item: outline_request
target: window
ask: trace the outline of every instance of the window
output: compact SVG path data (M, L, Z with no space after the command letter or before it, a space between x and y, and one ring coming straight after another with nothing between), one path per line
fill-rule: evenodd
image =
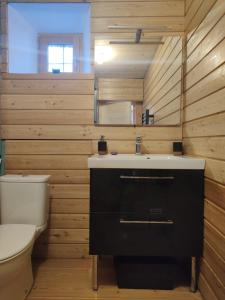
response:
M44 34L39 35L39 72L61 72L59 73L66 72L82 72L82 34L56 34L52 35Z

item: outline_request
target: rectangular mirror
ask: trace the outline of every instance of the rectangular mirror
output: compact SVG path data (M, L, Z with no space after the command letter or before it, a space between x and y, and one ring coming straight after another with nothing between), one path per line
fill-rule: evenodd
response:
M180 125L181 120L182 76L182 37L178 36L159 36L146 37L140 28L134 34L134 39L123 39L114 37L106 39L95 38L95 124L104 125L150 126L176 126Z

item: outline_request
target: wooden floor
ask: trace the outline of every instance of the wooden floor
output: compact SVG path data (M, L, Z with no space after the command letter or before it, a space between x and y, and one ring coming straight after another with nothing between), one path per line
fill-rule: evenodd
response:
M149 299L147 300L200 300L202 299L199 293L190 293L188 287L179 287L172 291L144 290L122 289L118 289L115 282L115 276L111 261L110 259L104 260L101 261L100 276L100 284L98 292L91 291L91 260L87 259L61 260L62 259L47 259L49 260L41 261L36 260L33 262L34 270L34 276L35 280L33 288L27 300L79 300L90 300L94 299L109 300L117 300L119 299L130 300L134 299L139 300Z

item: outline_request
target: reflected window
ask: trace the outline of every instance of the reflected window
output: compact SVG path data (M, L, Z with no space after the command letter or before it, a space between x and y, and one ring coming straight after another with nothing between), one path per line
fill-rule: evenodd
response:
M52 35L44 34L39 36L39 71L42 72L61 73L82 72L82 34L56 34Z
M56 71L63 72L73 72L73 45L55 45L53 44L48 46L48 72L58 72Z

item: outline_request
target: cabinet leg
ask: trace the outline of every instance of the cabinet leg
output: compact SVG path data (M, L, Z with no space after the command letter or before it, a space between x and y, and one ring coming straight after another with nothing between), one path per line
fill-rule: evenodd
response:
M98 289L98 255L93 255L92 258L92 289L95 291L99 290Z
M197 288L197 259L196 257L192 257L191 260L191 289L190 287L191 291L192 292L196 292Z

